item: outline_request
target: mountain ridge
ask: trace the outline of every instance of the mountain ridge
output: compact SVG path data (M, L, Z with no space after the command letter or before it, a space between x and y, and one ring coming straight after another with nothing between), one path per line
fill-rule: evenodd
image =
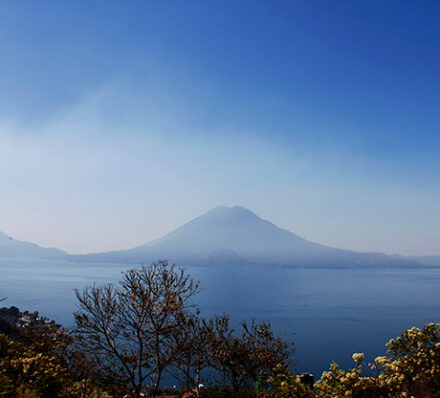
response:
M250 210L240 206L219 206L186 223L162 237L131 249L74 256L75 261L145 263L165 258L172 262L177 262L183 265L227 265L228 261L235 266L313 267L384 267L388 266L403 267L411 267L422 266L415 258L389 256L382 253L359 252L331 247L306 240L295 234L259 217Z
M346 268L367 267L440 267L440 256L414 256L388 255L378 252L360 252L332 247L307 240L260 217L250 210L240 206L219 206L189 221L167 234L150 242L129 249L78 255L71 255L64 251L54 248L43 248L34 243L16 240L0 231L0 258L8 257L62 259L78 262L125 263L130 264L147 263L164 259L184 265L211 266L261 266L284 267L342 267Z
M67 257L70 255L68 253L62 250L55 248L45 248L38 245L34 243L24 241L20 241L15 239L8 235L0 231L0 258L50 258L48 259L55 258Z

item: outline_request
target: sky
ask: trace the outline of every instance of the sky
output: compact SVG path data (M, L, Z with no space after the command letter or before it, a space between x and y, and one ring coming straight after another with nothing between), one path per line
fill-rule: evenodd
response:
M440 3L436 1L189 1L126 1L0 0L0 231L16 238L77 253L124 249L152 241L218 205L240 205L306 239L336 247L365 251L419 255L440 254Z

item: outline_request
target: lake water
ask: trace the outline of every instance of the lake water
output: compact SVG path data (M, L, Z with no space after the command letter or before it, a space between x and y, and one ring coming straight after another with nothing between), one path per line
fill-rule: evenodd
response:
M309 269L187 268L188 272L195 278L200 280L202 290L197 300L205 315L228 313L234 322L244 319L256 318L270 321L274 329L285 337L294 340L297 348L295 355L298 371L309 371L319 376L323 370L327 370L332 359L344 367L352 366L351 354L355 352L366 352L368 361L385 352L385 343L391 338L398 336L404 329L430 322L440 322L440 269ZM73 312L77 309L74 289L97 283L116 282L127 267L122 265L0 259L0 297L7 296L6 306L14 305L31 311L37 310L42 314L68 327L73 325Z

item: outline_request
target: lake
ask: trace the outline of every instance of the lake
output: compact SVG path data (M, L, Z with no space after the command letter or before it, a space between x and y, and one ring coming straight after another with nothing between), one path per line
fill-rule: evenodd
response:
M365 352L368 361L385 352L385 344L389 339L400 335L404 329L430 322L440 322L440 269L295 269L207 268L187 267L188 274L201 281L202 290L197 300L205 315L228 313L234 322L254 318L270 321L274 329L284 337L294 341L297 349L295 356L299 372L309 371L319 378L322 371L327 370L332 359L344 367L352 366L351 354L355 352ZM0 297L6 296L5 306L15 305L22 310L39 311L41 315L46 316L68 327L73 325L73 312L77 309L74 289L97 283L117 282L127 266L116 264L77 263L58 261L12 260L0 259Z

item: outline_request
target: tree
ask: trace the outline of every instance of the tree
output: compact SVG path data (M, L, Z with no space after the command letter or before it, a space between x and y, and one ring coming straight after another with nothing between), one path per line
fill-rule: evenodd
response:
M302 383L300 377L293 375L290 370L281 364L274 367L272 375L268 380L270 388L261 395L266 398L315 398L316 396L313 391L309 386Z
M82 353L75 350L73 338L63 330L54 325L29 328L23 330L18 340L14 341L5 336L0 334L0 396L7 398L43 398L48 397L71 398L110 398L110 395L96 384L85 378L82 369L83 363L77 361L78 354L82 357Z
M197 313L187 318L185 323L181 328L181 334L177 343L181 347L180 354L176 359L170 372L181 384L186 391L191 390L195 391L197 396L201 395L200 386L207 381L207 376L206 372L213 367L214 363L212 352L215 319L206 320Z
M289 367L289 360L294 351L294 345L274 335L269 323L264 322L258 323L254 321L250 323L243 321L238 331L232 328L228 316L216 317L212 342L213 366L220 375L222 385L231 388L230 396L237 397L248 395L254 396L254 389L249 387L254 385L258 380L261 388L264 383L272 374L276 366Z
M380 357L376 358L376 364L382 369L382 373L378 377L378 381L382 386L387 388L391 391L397 391L406 393L410 396L425 397L440 397L440 323L431 323L426 325L421 329L414 327L408 330L404 331L400 337L390 340L387 344L388 352L392 357Z
M6 336L0 335L0 373L5 380L9 380L10 384L8 388L13 390L11 397L16 395L18 391L27 391L27 395L33 395L37 397L44 396L60 396L69 378L65 362L61 356L56 354L56 336L52 335L52 331L45 332L53 337L53 341L48 348L45 342L41 342L47 338L43 337L38 341L15 341L9 340ZM2 393L0 388L0 395L8 396L7 392Z
M140 396L142 389L147 385L152 396L156 396L162 375L167 368L181 356L184 349L182 342L183 328L186 323L186 319L194 309L191 300L199 289L199 284L182 271L164 261L160 261L149 266L130 270L124 274L118 288L110 284L99 287L93 286L76 293L80 306L80 311L75 314L76 331L86 351L100 360L113 381L129 389L134 396Z

